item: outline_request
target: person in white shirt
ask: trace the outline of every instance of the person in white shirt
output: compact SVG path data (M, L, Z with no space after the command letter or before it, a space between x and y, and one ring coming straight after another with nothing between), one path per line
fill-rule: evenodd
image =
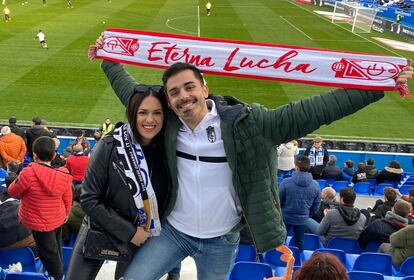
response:
M48 49L47 42L46 44L45 38L45 34L41 31L43 30L38 30L40 31L36 34L35 39L37 38L39 41L42 47L43 48Z
M211 2L208 2L206 5L206 9L207 15L208 17L211 13L211 9L212 5Z

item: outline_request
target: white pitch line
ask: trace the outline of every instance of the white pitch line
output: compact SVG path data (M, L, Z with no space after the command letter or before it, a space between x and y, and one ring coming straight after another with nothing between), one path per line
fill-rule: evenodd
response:
M184 16L178 17L171 19L167 19L165 23L166 26L171 29L181 32L193 35L198 35L199 33L189 31L173 27L169 25L169 22L173 21L177 19L185 18L189 17L193 17L196 15L192 15L188 16Z
M328 19L310 10L306 9L295 3L291 1L287 0L284 0L287 2L298 7L303 10L307 12L317 16L332 24L333 24L351 33L375 45L379 46L379 47L388 51L394 54L399 57L403 57L401 55L388 48L385 47L376 42L366 38L358 34L354 33L352 33L352 31L342 26L335 23L332 23L331 20Z
M198 4L197 9L197 13L198 21L197 19L198 23L198 37L202 36L201 35L200 19L200 8Z
M281 15L280 18L286 22L291 26L304 35L309 39L313 41L313 39L304 32L294 25L292 23L283 17Z

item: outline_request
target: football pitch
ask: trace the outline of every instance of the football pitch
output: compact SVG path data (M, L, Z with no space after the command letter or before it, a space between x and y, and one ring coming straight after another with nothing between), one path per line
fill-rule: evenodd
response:
M67 8L66 0L48 0L44 7L41 0L31 0L22 6L22 0L7 0L6 4L11 10L11 21L5 22L2 16L0 23L0 121L4 122L13 114L20 121L29 122L36 115L55 125L97 127L108 116L114 121L124 121L124 108L115 96L100 68L100 61L89 62L86 54L88 48L105 28L111 27L181 34L208 37L350 51L399 56L411 58L413 53L392 49L375 41L372 37L380 37L403 41L404 39L390 33L383 34L374 31L368 34L357 35L350 32L351 26L347 24L334 25L326 18L314 12L325 8L298 3L290 0L221 0L211 1L213 5L211 15L207 16L204 7L207 1L183 0L94 0L72 0L73 8ZM355 114L328 126L324 126L314 133L331 138L371 139L414 142L414 99L400 99L398 92L386 92L385 98ZM256 102L272 108L331 89L326 87L210 75L205 75L211 92L234 96L247 103ZM162 70L132 66L127 66L128 71L140 82L150 84L160 84ZM42 49L35 36L40 28L45 34L49 49ZM414 92L414 82L410 81L410 88Z

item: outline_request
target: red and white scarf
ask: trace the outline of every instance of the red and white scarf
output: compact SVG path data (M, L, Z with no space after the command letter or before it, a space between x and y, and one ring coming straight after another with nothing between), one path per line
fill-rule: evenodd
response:
M196 66L204 73L270 80L301 83L333 87L366 89L371 90L392 90L399 89L402 95L408 94L408 89L397 85L395 80L402 68L410 64L409 60L399 57L358 53L291 46L215 39L163 33L117 29L109 28L104 33L104 47L97 52L98 58L136 65L157 68L166 68L177 62L183 62L190 63Z

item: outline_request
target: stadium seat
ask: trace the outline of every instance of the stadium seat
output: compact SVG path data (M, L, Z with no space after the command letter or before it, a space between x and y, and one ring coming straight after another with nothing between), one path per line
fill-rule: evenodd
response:
M334 237L328 241L327 248L338 249L342 250L346 253L355 254L359 254L361 250L360 248L357 240L354 240L337 237Z
M325 180L319 179L317 180L319 184L321 190L325 188L326 186L327 188L327 181Z
M325 178L323 179L327 181L327 184L332 185L336 182L336 180L332 178Z
M239 244L238 251L237 255L236 256L235 262L244 261L248 261L255 262L256 260L256 250L254 246L253 245L245 244Z
M264 277L268 278L273 276L272 268L269 264L250 262L246 262L242 261L235 264L230 274L228 280L263 280Z
M23 248L4 250L0 250L0 267L4 269L4 268L8 268L9 265L20 262L22 264L22 268L23 272L36 272L40 271L41 263L40 261L36 262L34 254L32 250L28 247L23 247Z
M388 184L392 186L393 187L397 187L399 183L399 182L388 180L387 180L382 183L387 184Z
M384 278L385 277L381 274L376 272L358 271L350 271L349 273L348 271L349 280L383 280Z
M62 250L63 269L63 273L66 274L66 273L69 263L73 248L71 247L63 247Z
M378 185L377 185L375 189L375 194L378 195L384 195L384 188L389 187L393 187L393 185L386 183L382 183Z
M263 254L263 262L269 264L275 272L275 276L280 276L284 275L285 270L286 266L286 262L280 260L282 253L276 250L271 250ZM299 249L296 247L289 247L295 259L294 270L295 270L301 267L301 257Z
M370 195L371 193L371 187L370 183L366 182L359 182L354 185L353 190L356 192L354 193L361 194Z
M5 280L48 280L48 278L44 275L40 273L27 272L23 272L21 273L10 273L6 275Z
M318 252L323 253L328 253L333 255L339 259L345 267L346 265L346 255L344 251L339 249L323 248L319 248L314 251L314 253Z
M377 185L377 183L376 179L368 179L367 181L371 186L374 190Z
M414 188L414 183L413 185L409 184L403 184L399 189L400 193L404 195L408 195L408 193L409 189Z
M414 276L407 276L401 279L402 280L414 280Z
M367 246L363 251L366 252L377 252L379 247L381 244L380 242L374 241L370 241Z
M381 273L383 275L392 276L392 259L390 255L386 254L378 253L367 252L361 254L355 261L354 265L353 270L358 271L365 271Z
M312 234L305 234L304 237L304 250L309 250L313 251L319 248L322 248L323 246L320 240L318 235ZM289 242L288 246L295 246L295 244L294 235Z
M346 188L347 188L349 184L349 182L343 181L335 181L332 186L338 193L341 190L339 189Z
M411 275L409 276L414 276L414 256L407 258L401 265L397 276L406 276Z

